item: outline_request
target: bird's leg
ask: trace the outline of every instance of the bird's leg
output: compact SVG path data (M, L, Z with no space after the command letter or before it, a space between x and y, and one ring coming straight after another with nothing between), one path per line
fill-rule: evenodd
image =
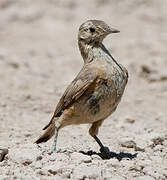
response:
M99 145L100 147L100 151L102 154L103 158L107 159L111 159L109 158L111 157L109 148L103 145L99 138L95 135L93 136L96 141Z
M56 146L58 133L58 129L59 128L55 127L54 134L54 140L52 148L52 152L56 153Z
M103 147L104 149L104 146L100 140L95 134L93 137L102 149Z
M58 133L60 129L68 124L67 122L69 122L66 120L69 120L68 111L67 112L63 112L63 113L59 118L55 118L54 124L55 122L54 127L55 127L54 132L54 140L52 148L52 152L55 153L56 153L56 145L57 141Z
M108 159L110 158L110 151L108 147L105 147L97 136L99 127L100 127L103 121L104 120L99 120L101 121L94 122L90 128L89 131L90 134L95 140L99 145L100 147L100 151L103 157L103 158Z

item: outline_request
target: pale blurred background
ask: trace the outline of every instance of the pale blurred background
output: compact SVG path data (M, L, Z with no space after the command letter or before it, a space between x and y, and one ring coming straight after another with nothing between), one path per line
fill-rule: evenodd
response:
M119 151L131 152L131 150L122 148L119 143L119 139L126 137L131 137L136 139L136 143L144 149L143 156L133 162L139 164L141 159L145 159L148 155L151 160L148 166L154 169L154 165L157 165L157 160L150 157L155 156L154 149L148 149L147 142L152 142L148 137L155 136L150 133L157 133L161 138L161 132L166 132L167 126L166 118L167 116L167 44L167 1L161 0L89 0L0 0L0 100L0 144L9 148L19 148L22 144L32 142L38 137L43 127L50 119L57 103L63 92L67 86L73 79L82 67L83 62L78 49L77 40L78 27L85 21L89 19L96 19L103 20L112 27L120 30L121 33L108 36L105 40L104 43L118 62L124 65L129 70L129 81L122 101L114 115L106 120L100 131L100 138L109 146L112 151L121 152ZM88 126L78 126L76 127L68 127L62 130L61 133L58 147L66 149L73 147L76 151L83 150L98 150L96 145L93 140L88 134ZM119 168L115 167L111 174L115 172L121 176L132 178L136 175L144 173L142 171L134 173L121 164ZM158 156L160 170L158 171L159 175L150 174L159 180L165 178L165 170L167 164L163 163L165 152L161 153L162 157ZM4 169L9 168L14 165L9 160L9 165L4 165ZM45 145L45 149L50 149L51 141ZM98 167L103 168L105 165L104 160ZM161 148L166 150L166 145L161 143ZM35 169L31 168L29 172L35 173ZM0 175L6 172L0 170ZM12 174L12 170L9 170L9 174Z

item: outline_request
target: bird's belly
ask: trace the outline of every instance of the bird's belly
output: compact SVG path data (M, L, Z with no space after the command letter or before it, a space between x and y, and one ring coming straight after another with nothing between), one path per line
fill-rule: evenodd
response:
M108 116L112 114L112 113L116 108L118 104L119 99L117 98L117 94L116 90L110 87L105 86L101 86L101 87L93 92L89 92L83 96L80 100L81 101L76 102L74 106L74 110L75 118L73 118L74 123L72 124L77 124L92 123L97 121L103 119L107 118Z

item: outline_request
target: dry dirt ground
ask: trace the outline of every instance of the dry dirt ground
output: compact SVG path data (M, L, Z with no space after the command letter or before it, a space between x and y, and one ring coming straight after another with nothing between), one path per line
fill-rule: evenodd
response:
M0 0L0 109L0 147L8 148L9 152L0 164L0 180L18 179L23 180L81 179L116 180L167 180L167 174L167 53L167 9L167 1L149 0L112 0L83 0L54 0ZM110 149L112 155L110 160L101 159L98 146L88 134L88 125L70 126L61 130L58 140L58 151L56 155L51 154L50 151L53 139L46 143L39 146L32 144L40 134L52 115L56 105L63 92L79 71L83 63L77 45L77 34L79 25L88 19L102 19L114 28L120 29L121 33L109 36L104 43L116 59L129 70L129 81L121 102L115 113L105 121L99 132L99 137ZM79 152L83 151L90 155L85 155Z

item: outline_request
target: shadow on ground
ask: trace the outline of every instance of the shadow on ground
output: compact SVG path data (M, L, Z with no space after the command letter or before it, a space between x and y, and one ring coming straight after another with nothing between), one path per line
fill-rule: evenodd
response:
M104 157L103 153L100 152L98 153L94 151L91 150L86 152L82 151L78 151L81 153L85 155L92 156L92 155L96 155L100 156L103 160L108 159L115 158L119 160L120 161L125 158L126 159L132 160L133 159L137 157L137 153L134 154L121 152L119 153L109 151L109 155L108 157Z

